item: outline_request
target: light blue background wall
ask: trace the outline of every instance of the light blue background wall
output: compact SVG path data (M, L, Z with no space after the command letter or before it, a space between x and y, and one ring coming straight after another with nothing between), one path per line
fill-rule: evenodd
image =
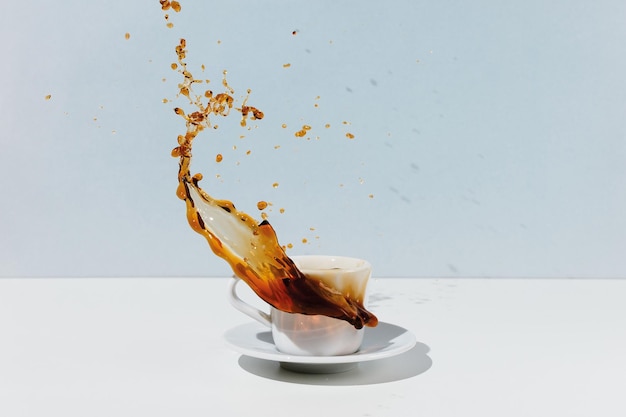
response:
M316 253L352 255L371 259L377 276L626 277L626 3L619 1L341 1L184 1L182 14L170 13L175 28L168 30L157 1L55 2L29 0L4 4L0 17L0 108L0 276L228 276L227 264L212 255L204 241L186 225L183 203L175 197L177 161L168 155L184 125L163 98L174 99L178 75L169 69L179 37L188 39L190 68L218 84L224 69L239 98L252 88L251 103L267 114L251 131L240 128L235 118L217 121L221 128L198 138L194 170L205 173L204 188L216 197L232 199L240 209L260 217L255 202L265 200L275 203L269 217L283 244L294 243L291 254ZM312 125L311 140L293 137L302 124ZM213 162L216 152L224 153L222 164Z

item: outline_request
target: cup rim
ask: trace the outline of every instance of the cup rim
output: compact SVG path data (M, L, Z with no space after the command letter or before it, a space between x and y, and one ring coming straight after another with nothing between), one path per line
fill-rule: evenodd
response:
M296 265L300 271L317 271L325 269L306 267L301 267L298 261L306 259L308 260L317 258L320 259L331 259L343 261L357 262L357 267L352 267L346 268L342 267L341 269L347 271L359 271L372 268L370 262L362 258L353 257L340 255L318 255L310 254L308 255L294 255L289 257L296 263Z

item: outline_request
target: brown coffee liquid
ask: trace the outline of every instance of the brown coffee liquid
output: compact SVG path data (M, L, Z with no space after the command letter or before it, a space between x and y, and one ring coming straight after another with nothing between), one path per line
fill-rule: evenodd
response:
M283 250L271 225L265 220L259 223L246 213L238 211L231 201L214 199L198 186L202 174L192 175L190 171L193 141L200 132L209 127L216 127L211 124L211 117L228 116L233 109L241 115L241 125L245 126L248 119L255 120L262 119L264 115L261 111L247 104L249 93L240 108L235 107L234 90L227 84L225 71L222 84L225 92L215 94L207 89L202 96L194 95L192 86L204 83L194 78L188 70L185 60L187 52L185 39L181 39L176 48L178 63L174 68L183 76L183 82L179 86L179 93L188 99L194 111L187 114L180 108L174 108L175 113L183 118L186 124L186 134L178 136L178 146L172 150L172 156L179 158L179 164L177 196L185 201L187 219L193 230L205 237L213 252L228 262L235 274L249 285L259 297L279 310L294 313L325 315L347 321L357 328L376 326L378 319L363 307L363 299L350 296L354 291L341 292L312 277L305 276Z

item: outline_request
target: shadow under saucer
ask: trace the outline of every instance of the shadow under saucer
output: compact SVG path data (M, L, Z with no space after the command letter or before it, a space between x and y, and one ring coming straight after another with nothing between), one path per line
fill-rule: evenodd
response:
M308 368L303 374L294 363L284 364L271 360L256 358L242 354L238 362L242 369L254 375L274 380L299 384L339 386L358 385L367 385L391 382L411 378L426 372L432 365L432 359L428 356L429 348L426 344L417 342L413 348L399 355L387 358L359 363L335 364L326 373L323 367L317 372L311 372ZM346 365L347 370L337 371L336 365ZM295 365L295 369L289 370Z

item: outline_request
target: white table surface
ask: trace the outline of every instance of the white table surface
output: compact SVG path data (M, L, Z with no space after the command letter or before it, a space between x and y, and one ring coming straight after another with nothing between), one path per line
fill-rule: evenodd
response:
M231 307L226 297L228 279L168 278L114 278L80 279L49 278L45 279L0 279L0 415L4 417L23 416L276 416L614 416L626 416L624 393L626 389L626 280L375 279L372 283L370 307L382 321L405 327L415 334L419 343L412 350L397 357L364 363L345 373L326 375L297 374L280 368L278 364L240 355L224 343L223 332L251 320Z

